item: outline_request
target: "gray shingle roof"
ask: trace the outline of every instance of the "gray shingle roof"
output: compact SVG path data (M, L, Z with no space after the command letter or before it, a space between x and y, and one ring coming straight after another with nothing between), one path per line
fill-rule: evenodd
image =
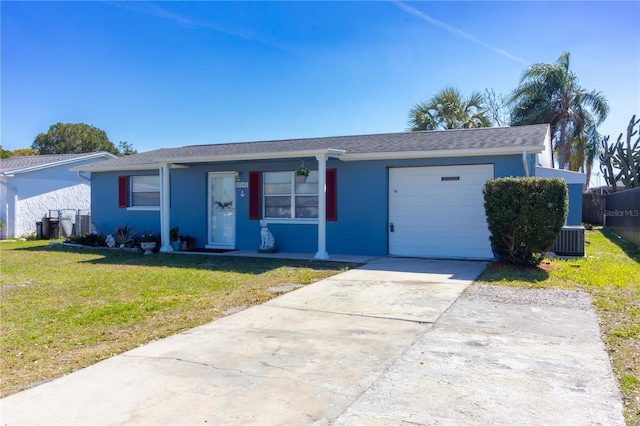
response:
M88 171L109 168L131 168L154 165L163 161L170 162L174 160L181 162L198 161L209 158L213 161L221 161L227 158L237 159L245 155L249 158L255 159L263 155L271 157L275 154L334 149L346 151L344 157L372 154L394 154L424 152L426 156L435 151L451 151L451 156L456 156L456 151L473 151L528 148L537 147L542 151L548 128L547 124L529 126L412 132L283 140L184 146L179 148L165 148L127 156L89 165L82 168Z
M92 157L110 155L102 152L96 153L64 154L41 155L37 155L17 157L8 158L0 160L0 173L4 173L9 174L16 171L27 169L50 166L54 166L60 163L71 163L75 160L80 161L88 157Z

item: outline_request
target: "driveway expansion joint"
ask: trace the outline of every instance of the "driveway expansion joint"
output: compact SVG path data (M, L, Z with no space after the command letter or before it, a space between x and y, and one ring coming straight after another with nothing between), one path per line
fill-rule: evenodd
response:
M270 305L270 307L305 312L311 312L331 314L374 319L386 320L407 322L419 324L435 324L437 321L426 321L416 320L404 318L399 318L386 316L382 316L373 314L363 314L342 312L330 311L314 309L296 308L292 307L275 305Z
M289 378L277 377L266 375L258 375L249 373L241 369L219 367L212 364L185 359L176 357L154 356L135 355L127 354L122 354L123 357L129 358L133 358L155 360L159 360L176 361L180 362L208 367L215 370L222 371L238 372L239 373L251 377L266 379L273 379L291 381L293 381Z

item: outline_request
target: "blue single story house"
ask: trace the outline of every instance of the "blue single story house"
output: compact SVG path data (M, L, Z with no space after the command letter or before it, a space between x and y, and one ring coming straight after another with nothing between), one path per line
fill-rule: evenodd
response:
M551 164L549 125L414 132L190 146L154 150L77 168L92 175L92 220L105 235L128 222L135 230L157 232L162 234L162 251L170 251L169 230L178 225L181 234L195 236L197 248L257 250L260 245L260 220L265 220L275 238L277 251L297 253L315 253L316 259L329 259L329 254L493 259L483 205L483 185L490 178L544 174ZM580 225L582 184L571 183L570 188L570 209L567 225ZM295 171L301 164L311 170L307 179L297 177Z

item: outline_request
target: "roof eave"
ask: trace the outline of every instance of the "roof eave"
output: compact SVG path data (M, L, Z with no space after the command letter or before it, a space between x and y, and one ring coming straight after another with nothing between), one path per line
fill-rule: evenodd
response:
M191 156L167 158L159 158L156 163L191 163L214 162L246 161L257 160L280 159L323 156L334 157L340 157L345 154L344 150L329 148L330 149L301 150L278 152L268 152L245 154L221 155L213 156L209 155L199 156Z
M544 150L544 146L540 145L534 145L530 146L508 147L497 148L467 149L451 149L428 151L381 152L371 153L363 153L345 154L340 159L344 161L367 161L378 160L401 159L435 158L454 157L470 157L500 155L520 155L525 151L529 154L536 154Z
M91 165L81 166L76 167L69 170L76 172L85 172L89 173L94 172L107 172L118 171L141 170L155 170L159 169L159 164L153 163L146 163L148 164L128 165L108 165L95 167L91 167Z
M301 150L281 152L223 155L186 156L180 157L175 157L159 158L153 163L126 165L106 165L97 167L90 165L86 167L81 166L71 169L72 171L87 172L106 172L117 171L140 170L156 170L162 164L201 163L224 162L277 159L324 156L331 157L341 157L346 151L330 148L329 149L313 150Z
M519 155L525 151L530 154L536 154L545 150L543 145L526 146L494 148L454 149L426 151L383 152L346 154L344 150L331 149L315 150L305 150L282 152L209 156L190 156L167 158L160 158L153 163L130 165L109 165L94 167L90 165L73 168L72 171L89 172L104 172L138 170L157 170L161 164L192 163L224 162L311 157L326 155L330 157L338 157L344 161L366 161L400 159L435 158L454 157L470 157L500 155Z
M116 158L116 156L110 153L104 152L99 152L97 153L90 153L85 156L47 163L29 167L21 168L23 169L8 170L2 173L2 174L6 176L31 172L44 169L61 166L78 162L83 161L89 160L94 158L107 157Z

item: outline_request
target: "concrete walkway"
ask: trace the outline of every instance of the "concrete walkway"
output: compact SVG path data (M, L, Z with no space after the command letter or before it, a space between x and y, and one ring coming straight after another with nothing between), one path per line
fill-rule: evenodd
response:
M569 307L540 308L466 295L457 299L484 267L484 263L385 258L284 295L260 305L188 331L136 349L64 377L1 400L1 424L465 424L538 424L565 423L586 424L622 424L621 404L592 309L578 315Z

